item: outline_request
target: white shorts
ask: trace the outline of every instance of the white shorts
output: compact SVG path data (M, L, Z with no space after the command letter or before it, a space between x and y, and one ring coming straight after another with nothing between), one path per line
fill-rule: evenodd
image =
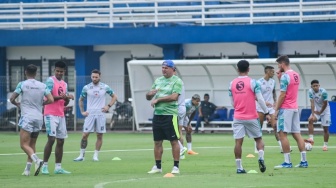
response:
M267 108L269 112L269 114L274 114L275 112L274 108L272 107L268 108L270 107ZM259 112L264 113L263 109L261 107L257 106L257 112Z
M178 124L179 126L183 126L184 125L184 121L186 116L186 107L184 106L179 106L178 109Z
M22 116L19 121L19 127L24 130L30 133L35 132L39 132L41 129L43 124L43 120L32 119L28 118L30 117Z
M84 123L83 128L83 132L87 133L89 132L106 133L106 118L104 114L99 114L101 115L90 115L86 117Z
M299 113L298 109L280 109L279 111L277 125L277 132L282 131L288 133L300 133L300 124Z
M187 127L188 126L189 118L188 116L185 116L184 121L182 125L184 126L182 127Z
M258 119L246 120L241 120L235 119L234 118L232 128L233 126L233 135L234 139L239 139L245 137L246 133L247 134L249 138L258 138L262 136L262 132L259 120Z
M330 126L331 122L331 118L330 114L326 114L320 115L314 114L317 120L321 119L321 125L324 126Z
M65 117L56 116L52 115L47 115L45 116L44 116L46 131L49 136L55 137L61 139L67 138L68 137L67 134L66 124Z

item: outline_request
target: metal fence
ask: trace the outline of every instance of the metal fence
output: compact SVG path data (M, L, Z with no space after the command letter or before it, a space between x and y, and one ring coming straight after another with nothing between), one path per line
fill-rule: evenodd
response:
M274 23L289 22L300 23L316 21L334 21L336 18L336 1L324 0L304 0L282 1L250 0L224 1L202 0L128 0L105 0L107 1L57 2L27 3L1 3L0 16L0 29L25 29L48 28L100 27L108 28L123 27L149 27L172 26L187 26L192 25L196 26L236 24Z
M131 98L130 85L129 81L128 76L110 76L107 78L102 78L102 82L110 86L115 93L116 93L118 97L118 101L110 109L108 113L106 113L106 125L108 130L133 130L134 119L133 118L133 109L131 103ZM10 103L9 99L13 91L10 91L9 81L12 78L8 77L0 77L0 131L19 131L18 122L20 115L19 109ZM73 87L75 90L70 90L69 93L76 95L75 100L71 100L68 106L64 107L64 111L68 130L73 130L77 131L82 129L84 118L79 112L78 103L78 97L81 91L76 91L76 87ZM83 77L75 77L76 85L83 86L90 82L90 76ZM106 104L111 100L110 96L106 95ZM84 107L86 110L86 99L84 102ZM17 101L20 101L20 97L18 97ZM47 80L43 77L43 81ZM83 87L77 87L78 89ZM43 131L45 128L43 125Z

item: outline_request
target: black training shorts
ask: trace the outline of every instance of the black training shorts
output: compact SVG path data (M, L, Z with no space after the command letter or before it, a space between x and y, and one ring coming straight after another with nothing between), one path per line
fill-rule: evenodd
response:
M171 141L179 139L180 135L179 134L178 124L177 115L154 115L153 120L153 133L154 141L168 140Z

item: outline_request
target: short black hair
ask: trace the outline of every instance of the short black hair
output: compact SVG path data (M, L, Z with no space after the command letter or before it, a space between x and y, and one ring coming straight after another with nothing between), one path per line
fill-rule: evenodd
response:
M27 75L32 76L32 75L36 75L37 70L37 66L33 64L29 64L25 69Z
M94 69L90 72L93 73L95 73L101 75L101 73L98 69Z
M287 65L289 65L290 62L288 56L284 55L281 56L276 59L276 62L281 63L283 62Z
M210 94L206 93L204 95L205 98L206 96L209 97L209 95Z
M56 67L66 69L66 63L65 62L60 60L61 61L56 61L54 65L55 65L55 69Z
M315 79L311 81L311 85L315 84L319 84L319 81Z
M266 71L270 69L274 69L274 67L272 66L266 66L264 69L265 74L266 72Z
M248 71L249 66L249 62L246 60L240 60L237 64L237 65L239 72L244 73Z

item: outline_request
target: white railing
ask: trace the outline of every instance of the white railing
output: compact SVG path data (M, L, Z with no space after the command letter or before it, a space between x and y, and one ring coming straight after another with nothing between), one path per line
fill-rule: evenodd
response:
M233 1L193 0L186 1L181 0L107 0L106 1L90 2L71 2L39 3L0 3L0 29L21 29L54 28L93 27L103 27L107 28L122 27L152 27L186 25L202 26L211 25L240 24L271 23L299 23L321 21L336 21L336 1L321 0L319 1L310 1L298 0L295 2L278 2L263 0L237 0Z

